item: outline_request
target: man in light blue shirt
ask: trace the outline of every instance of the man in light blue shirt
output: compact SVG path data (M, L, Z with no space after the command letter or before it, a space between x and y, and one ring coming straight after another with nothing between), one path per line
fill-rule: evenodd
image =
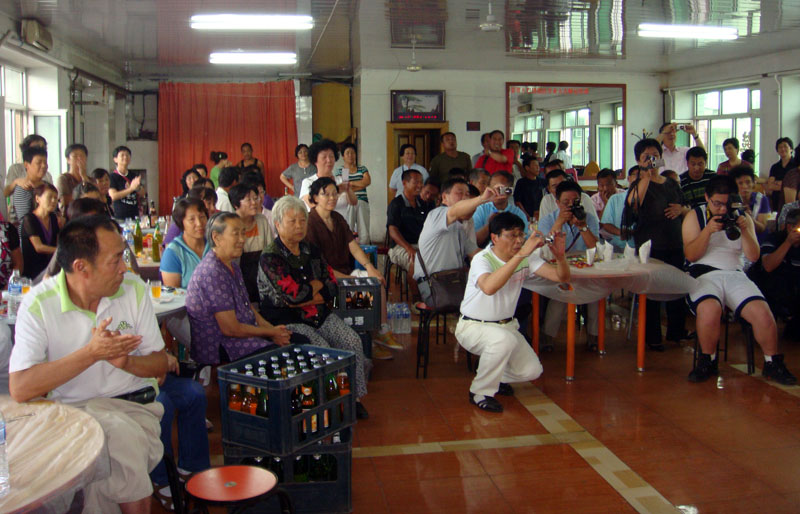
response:
M510 173L503 171L497 171L492 175L488 186L499 193L492 202L486 203L477 208L473 217L474 225L476 233L478 245L482 246L489 240L489 221L495 213L502 212L510 212L520 218L524 223L526 236L530 235L527 217L523 211L512 202L508 201L511 195L507 195L502 192L503 189L512 187L514 181L513 177Z
M555 196L558 209L544 216L539 222L538 228L544 234L554 234L564 233L566 237L565 245L566 253L583 252L588 248L595 248L599 235L599 222L595 213L584 210L582 215L576 215L573 211L572 207L576 202L579 206L582 190L577 183L570 181L563 181L556 187ZM551 299L548 303L542 329L543 335L540 347L543 351L553 351L553 339L557 334L566 309L566 304ZM597 319L598 312L597 303L587 304L587 330L588 334L587 349L596 351L598 330Z
M602 231L611 235L610 239L606 238L615 248L616 250L623 251L626 246L633 246L633 239L624 240L620 237L621 233L622 219L623 212L628 191L623 190L611 196L607 202L600 221ZM628 183L631 184L635 181L638 173L638 166L632 166L628 172Z

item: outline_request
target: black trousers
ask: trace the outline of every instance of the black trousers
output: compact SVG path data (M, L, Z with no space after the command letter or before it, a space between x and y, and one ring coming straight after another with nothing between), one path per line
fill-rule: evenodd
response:
M666 302L667 324L667 330L666 339L671 340L677 340L684 334L687 306L684 297L673 301ZM648 345L656 345L662 343L661 322L661 302L646 300L646 315L645 340ZM684 256L682 248L677 249L659 250L655 249L651 250L651 256L675 267L682 270L684 262Z

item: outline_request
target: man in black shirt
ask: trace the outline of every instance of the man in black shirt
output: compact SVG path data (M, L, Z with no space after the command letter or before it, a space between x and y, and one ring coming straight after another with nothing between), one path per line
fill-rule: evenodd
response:
M800 209L793 209L787 214L785 230L768 235L761 245L761 267L754 267L754 279L766 298L774 314L788 320L785 329L784 336L792 340L800 340L800 304L796 301L800 296Z
M416 254L418 240L428 213L434 208L434 204L423 201L420 196L422 185L422 176L420 172L414 169L406 169L402 175L403 192L390 202L387 214L387 226L389 235L394 245L388 252L388 256L391 262L406 270L410 289L413 293L417 293L416 282L412 279L414 270L414 259Z
M705 187L709 180L717 174L713 171L706 168L707 162L707 153L702 147L696 146L687 150L686 157L688 170L680 175L680 185L685 199L690 206L684 210L684 214L690 210L706 203L705 196Z
M130 219L139 217L139 198L142 194L141 183L141 177L135 172L128 170L128 166L131 158L131 153L130 149L124 146L118 146L113 153L113 159L116 165L116 169L110 176L111 182L109 190L109 194L113 202L113 207L115 218L120 219Z
M522 159L522 163L523 167L522 171L523 177L518 180L514 187L514 198L515 204L525 212L528 217L538 217L539 206L545 192L547 184L545 179L539 175L539 163L533 155L525 154Z

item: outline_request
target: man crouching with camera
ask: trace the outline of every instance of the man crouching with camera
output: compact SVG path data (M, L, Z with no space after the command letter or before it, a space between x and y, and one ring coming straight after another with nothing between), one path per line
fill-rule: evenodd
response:
M775 320L762 293L743 271L743 256L753 262L758 260L760 252L752 218L732 204L732 198L737 191L736 185L728 176L716 176L709 181L705 190L706 205L699 206L685 216L682 226L685 257L690 262L689 273L699 280L699 285L690 295L690 304L697 316L697 331L702 353L688 378L692 382L701 382L719 373L716 347L720 337L720 320L725 306L752 325L755 339L762 348L765 360L762 375L784 385L794 385L797 381L784 364L783 355L777 353L777 330Z

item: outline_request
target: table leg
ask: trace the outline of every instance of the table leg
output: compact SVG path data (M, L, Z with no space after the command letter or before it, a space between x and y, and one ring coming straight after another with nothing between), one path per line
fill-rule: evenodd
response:
M646 295L640 294L638 298L638 316L637 339L637 370L640 372L644 372L645 349L646 299Z
M566 371L566 380L570 381L574 380L575 354L575 338L576 308L575 304L567 303L567 344Z
M597 340L598 348L598 352L601 356L606 354L605 347L605 325L606 303L606 299L601 299L598 303L598 335Z
M537 292L533 292L532 297L532 305L531 328L533 347L534 350L537 355L539 354L539 344L540 340L539 338L540 318L539 314L540 298Z

